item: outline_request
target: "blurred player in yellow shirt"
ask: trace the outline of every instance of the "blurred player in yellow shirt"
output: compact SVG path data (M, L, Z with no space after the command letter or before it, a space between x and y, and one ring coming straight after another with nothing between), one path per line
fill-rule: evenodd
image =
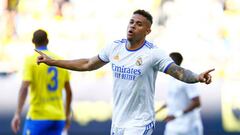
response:
M70 107L72 98L72 94L70 85L69 80L69 74L67 70L60 68L52 66L48 66L44 64L38 65L36 63L37 57L39 56L36 52L30 56L26 57L24 65L23 78L18 98L18 104L17 109L11 123L12 129L14 133L17 133L20 128L20 118L21 114L26 98L28 94L28 89L30 86L30 105L24 126L23 135L60 135L64 128L69 128L70 124ZM51 57L60 59L61 58L52 53L47 50L48 39L47 34L44 30L38 30L34 32L32 41L35 45L35 48L44 52L51 56ZM64 108L63 91L64 87L66 92L66 102Z

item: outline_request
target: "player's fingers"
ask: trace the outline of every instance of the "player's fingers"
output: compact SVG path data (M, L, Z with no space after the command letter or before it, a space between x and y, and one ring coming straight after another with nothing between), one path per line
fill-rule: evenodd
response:
M42 56L38 56L37 59L37 64L39 65L41 63L41 59L43 59L43 57Z
M213 81L210 80L206 83L209 84Z
M20 124L19 122L16 129L16 134L19 130L20 128Z
M39 56L36 58L40 61L44 59L44 57L43 56Z
M213 69L215 68L208 70L204 73L207 74L208 74L216 69Z
M63 129L68 130L70 128L70 124L65 125L65 128Z
M21 122L21 120L18 120L17 123L16 133L20 130Z
M17 126L17 122L15 120L12 124L12 129L14 133L17 133L18 129Z
M211 79L212 79L211 75L208 74L207 77L206 84L210 84L211 83Z
M11 127L13 131L15 127L15 121L14 118L11 122Z
M46 55L44 53L36 49L34 49L35 51L41 55Z
M17 129L15 127L11 129L14 130L12 131L16 134L17 133Z
M202 73L199 78L199 81L202 82L206 82L206 79Z
M15 127L15 133L17 133L20 128L20 121L18 119L15 124L16 124Z

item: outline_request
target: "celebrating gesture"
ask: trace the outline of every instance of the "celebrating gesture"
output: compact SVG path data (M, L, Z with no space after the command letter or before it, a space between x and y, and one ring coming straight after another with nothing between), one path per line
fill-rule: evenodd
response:
M207 84L211 84L212 78L210 74L214 69L208 70L199 74L194 73L190 70L181 67L174 63L174 61L162 50L152 43L145 39L147 35L151 33L151 26L153 22L151 14L143 10L134 11L127 27L127 31L126 38L116 40L101 50L98 55L94 56L91 58L85 58L73 60L58 60L49 56L39 50L35 50L41 55L37 59L37 64L44 63L48 65L78 71L92 71L100 68L110 62L113 78L113 112L112 119L111 134L118 135L137 135L144 134L151 135L154 129L155 121L154 102L155 84L158 71L159 72L163 72L183 82L190 83L195 83L199 82Z

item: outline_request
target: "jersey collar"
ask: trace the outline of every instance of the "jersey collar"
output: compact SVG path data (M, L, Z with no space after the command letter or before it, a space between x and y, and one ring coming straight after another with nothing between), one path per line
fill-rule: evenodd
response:
M140 50L145 44L146 42L146 40L145 40L142 45L142 46L134 50L130 50L127 48L128 40L125 45L126 50L132 52Z
M42 45L44 46L40 46L35 49L39 50L47 50L47 46Z

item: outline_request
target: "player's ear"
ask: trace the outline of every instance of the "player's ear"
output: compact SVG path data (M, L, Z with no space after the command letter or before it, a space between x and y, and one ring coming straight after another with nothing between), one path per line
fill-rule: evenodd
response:
M50 40L46 39L46 45L50 42L48 41Z
M151 33L151 29L149 27L146 31L146 35L149 35L147 34Z
M35 41L33 37L32 39L32 43L36 44L35 43Z

